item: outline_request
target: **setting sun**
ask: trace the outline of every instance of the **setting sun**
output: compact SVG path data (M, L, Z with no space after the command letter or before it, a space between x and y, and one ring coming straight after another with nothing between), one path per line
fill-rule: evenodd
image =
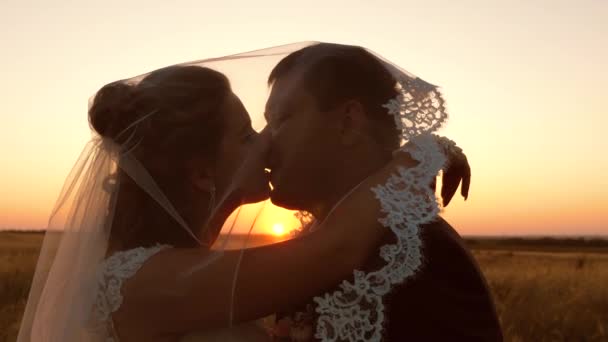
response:
M277 223L272 226L272 233L277 236L281 236L285 234L286 232L285 226L281 223Z

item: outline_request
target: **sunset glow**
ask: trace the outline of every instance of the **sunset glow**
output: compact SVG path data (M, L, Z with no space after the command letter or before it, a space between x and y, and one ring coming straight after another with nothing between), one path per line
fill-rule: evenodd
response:
M365 46L442 89L451 119L439 133L457 141L469 158L473 174L469 201L456 197L443 214L461 234L481 235L528 234L608 235L608 141L605 130L608 124L605 90L608 77L608 43L608 2L596 0L568 1L439 1L429 3L387 0L383 2L311 1L294 4L286 1L225 2L105 1L99 6L65 0L22 2L9 0L0 10L0 37L4 48L0 60L0 128L0 229L43 229L64 180L90 135L87 119L87 101L104 84L180 62L225 55L300 41L316 40ZM235 231L286 235L300 223L291 212L268 204L251 227L260 205L247 206ZM245 104L251 116L260 117L267 89L263 81L257 98ZM233 86L239 96L253 98L249 89L236 82ZM254 122L256 130L265 122Z
M287 232L283 224L279 223L277 223L272 226L272 233L277 236L282 236L286 234Z

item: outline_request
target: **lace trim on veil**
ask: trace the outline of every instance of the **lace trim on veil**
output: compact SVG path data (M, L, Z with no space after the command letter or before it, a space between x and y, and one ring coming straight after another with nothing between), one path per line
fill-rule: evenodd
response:
M98 289L93 312L92 330L101 335L105 336L105 342L113 342L117 340L115 334L111 317L112 313L118 310L122 304L123 300L121 289L124 282L135 275L147 260L154 255L163 250L172 247L167 245L157 245L147 248L141 247L125 251L117 252L106 259L100 266L97 277Z
M388 263L379 270L367 273L358 270L354 270L354 282L344 281L335 292L314 298L319 316L317 320L315 337L324 341L380 341L382 337L384 314L383 296L390 292L392 286L401 283L412 277L418 270L422 262L420 231L420 226L434 220L439 212L438 201L430 186L431 182L446 162L446 158L436 140L430 133L438 129L447 118L443 104L443 99L435 87L421 80L402 77L398 83L399 96L385 105L390 115L394 115L397 126L402 132L402 139L411 142L399 150L409 153L419 164L412 168L398 168L397 172L390 177L386 183L372 188L385 216L378 220L382 225L389 228L395 235L397 240L396 244L388 244L381 247L380 256Z

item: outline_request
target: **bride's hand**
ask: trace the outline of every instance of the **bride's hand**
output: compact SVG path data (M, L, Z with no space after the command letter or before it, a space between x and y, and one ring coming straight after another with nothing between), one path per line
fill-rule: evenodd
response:
M471 179L471 169L467 157L463 152L461 148L457 146L455 142L445 137L434 135L433 136L440 147L446 158L446 164L443 169L441 194L444 208L448 205L455 194L461 183L461 194L465 200L468 198ZM404 158L409 158L409 154L402 152L394 153L393 159L393 163L403 162ZM436 177L431 184L432 191L436 191ZM409 141L406 146L411 143Z
M466 155L464 154L462 149L456 145L456 143L445 137L434 135L438 143L441 147L447 159L446 165L443 169L442 184L441 194L444 207L448 205L456 192L460 183L461 183L461 194L465 200L468 198L471 179L471 169ZM433 182L432 187L435 192L436 189L436 182Z
M455 142L445 137L434 135L433 136L440 147L446 158L446 164L443 169L442 178L441 196L443 201L443 206L446 207L450 202L457 190L459 185L461 185L461 194L465 200L468 198L471 179L471 169L467 157L464 153L461 148L457 146ZM390 164L392 166L403 166L418 163L412 159L408 153L398 149L393 155L393 159ZM433 191L436 191L436 177L430 185ZM408 142L404 147L412 143Z

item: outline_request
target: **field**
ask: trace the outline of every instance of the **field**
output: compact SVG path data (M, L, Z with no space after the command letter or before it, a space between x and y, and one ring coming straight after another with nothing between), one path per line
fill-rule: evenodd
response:
M507 341L608 341L608 254L572 252L557 253L553 252L531 252L514 250L502 251L492 250L473 250L490 285L499 314L503 331Z
M0 341L15 341L18 328L18 322L24 309L30 284L36 263L38 252L42 241L43 235L39 233L0 233Z
M477 258L490 285L496 302L505 336L507 341L608 341L608 240L556 239L500 239L476 238L466 240ZM42 234L2 232L0 236L0 341L14 341L36 261L39 246L42 240Z

